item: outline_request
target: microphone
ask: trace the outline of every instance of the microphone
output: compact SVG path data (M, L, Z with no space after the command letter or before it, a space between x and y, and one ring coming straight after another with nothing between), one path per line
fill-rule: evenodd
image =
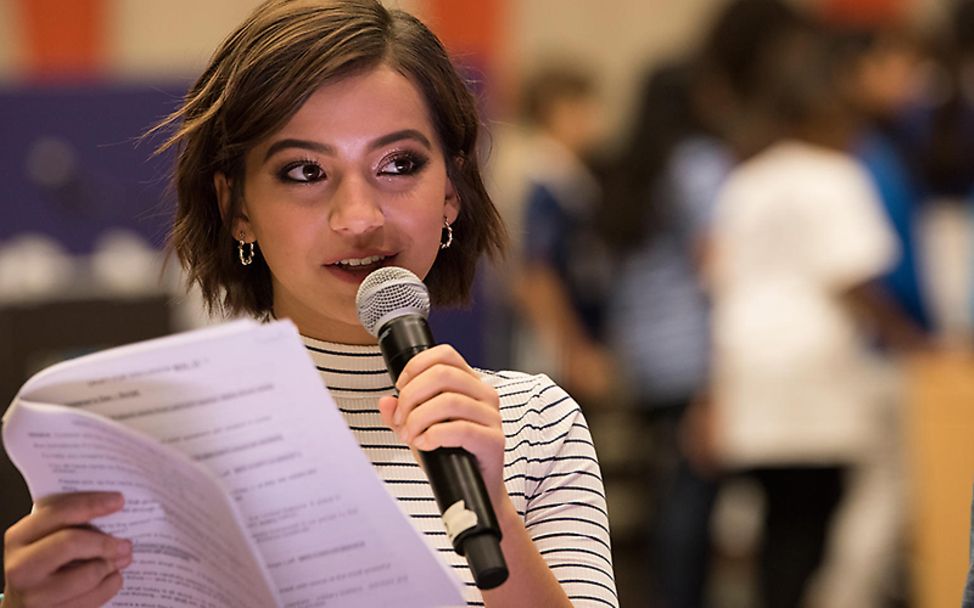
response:
M478 589L492 589L503 583L508 577L508 569L500 548L501 532L475 458L471 453L461 448L440 448L419 453L455 552L466 558ZM427 321L430 308L429 294L425 285L414 273L399 267L383 267L369 274L359 287L356 300L359 321L371 335L376 336L390 375L395 383L410 358L436 345Z

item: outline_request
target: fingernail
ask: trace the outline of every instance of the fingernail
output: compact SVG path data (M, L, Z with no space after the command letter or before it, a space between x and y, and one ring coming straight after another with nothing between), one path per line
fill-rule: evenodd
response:
M393 418L393 422L396 427L400 427L403 421L403 416L401 411L397 408L394 414Z
M413 440L413 445L418 449L425 449L427 442L425 435L420 435Z
M118 493L111 493L104 496L102 500L104 505L109 508L118 508L122 507L124 503L124 499L122 494Z
M132 563L133 559L132 555L127 555L127 556L116 558L114 563L117 569L122 570L128 567Z
M118 557L130 556L132 552L132 542L129 540L121 539L116 542L116 553Z
M397 434L399 439L406 444L408 435L406 429L402 428L397 430Z

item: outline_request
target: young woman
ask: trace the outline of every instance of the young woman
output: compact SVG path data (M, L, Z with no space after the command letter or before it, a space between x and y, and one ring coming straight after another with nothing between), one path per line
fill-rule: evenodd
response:
M393 388L374 340L357 322L355 297L359 282L376 267L395 264L425 278L435 305L465 301L479 255L500 251L504 231L482 184L476 152L478 122L472 98L434 35L415 18L371 0L271 0L260 7L223 43L179 110L162 125L176 130L163 147L178 150L175 179L179 202L171 244L212 308L293 320L304 337L310 353L363 449L429 541L465 582L469 606L616 606L603 487L588 429L576 403L545 376L474 371L451 346L441 345L413 358ZM2 608L57 605L100 606L123 586L125 566L139 558L127 540L108 537L83 525L123 506L118 494L76 494L45 498L5 535L6 595ZM429 485L411 451L460 446L475 454L500 523L510 578L501 587L480 594L464 561L448 544Z

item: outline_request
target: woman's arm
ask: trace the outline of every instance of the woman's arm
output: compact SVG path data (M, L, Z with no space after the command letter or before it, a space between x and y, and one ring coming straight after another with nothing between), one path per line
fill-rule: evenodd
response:
M546 377L538 376L530 398L516 414L524 420L520 436L515 445L522 447L513 460L524 462L524 525L538 550L574 605L595 608L618 607L612 564L608 515L600 467L587 423L578 404L559 386Z
M482 592L486 607L491 608L496 607L543 606L547 607L572 606L568 596L539 552L514 505L507 499L502 506L495 505L503 537L501 545L510 573L509 579L500 587Z

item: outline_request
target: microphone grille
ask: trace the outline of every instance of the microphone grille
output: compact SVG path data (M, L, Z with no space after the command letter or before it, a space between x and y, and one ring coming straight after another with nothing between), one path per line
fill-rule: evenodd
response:
M427 287L415 274L401 267L390 266L378 269L369 274L360 285L356 297L356 302L359 321L369 334L377 336L383 325L390 320L408 314L418 314L425 318L430 314L430 299Z

